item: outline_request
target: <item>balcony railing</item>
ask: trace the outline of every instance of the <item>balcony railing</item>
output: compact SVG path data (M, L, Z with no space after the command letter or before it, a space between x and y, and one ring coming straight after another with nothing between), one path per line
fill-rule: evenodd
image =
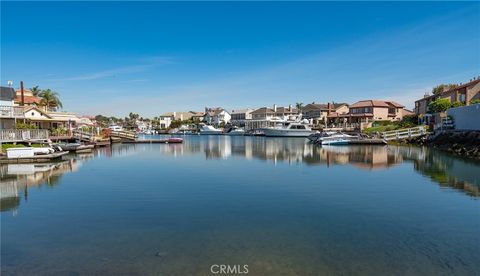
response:
M24 116L24 114L23 107L17 106L6 106L0 105L0 118L23 118Z
M10 142L33 141L39 141L46 140L50 137L49 136L48 130L44 129L0 129L0 142Z

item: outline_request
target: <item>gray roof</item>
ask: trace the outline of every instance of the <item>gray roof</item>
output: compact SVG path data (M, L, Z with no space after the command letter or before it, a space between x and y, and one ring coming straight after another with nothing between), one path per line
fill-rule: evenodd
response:
M16 94L15 90L11 87L2 87L4 86L0 87L0 100L5 101L10 101L14 99Z

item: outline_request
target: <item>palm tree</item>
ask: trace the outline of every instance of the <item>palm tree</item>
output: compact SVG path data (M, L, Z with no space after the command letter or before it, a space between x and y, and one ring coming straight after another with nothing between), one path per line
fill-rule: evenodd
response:
M38 85L33 87L29 90L32 92L33 96L37 96L36 97L40 95L38 94L40 94L42 90L40 89Z
M296 104L296 108L300 110L301 110L302 106L303 108L303 103L301 102L297 102Z
M47 90L42 90L39 94L40 99L41 97L40 105L45 106L47 110L52 110L54 111L58 109L56 108L62 108L63 106L59 98L59 97L58 93L53 91L50 89L45 89Z

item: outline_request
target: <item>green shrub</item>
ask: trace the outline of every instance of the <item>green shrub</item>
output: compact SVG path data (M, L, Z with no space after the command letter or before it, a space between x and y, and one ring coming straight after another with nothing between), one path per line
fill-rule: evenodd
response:
M36 125L27 123L16 123L16 129L37 129L38 127Z
M472 99L470 102L470 104L480 104L480 99Z
M446 111L447 109L451 107L451 103L449 99L445 98L439 98L429 103L428 107L430 113L437 113Z

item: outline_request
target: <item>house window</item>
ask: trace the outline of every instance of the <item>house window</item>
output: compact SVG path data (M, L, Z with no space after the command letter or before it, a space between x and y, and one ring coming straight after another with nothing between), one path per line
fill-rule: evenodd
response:
M368 113L369 112L369 108L367 107L364 108L364 113Z
M31 112L31 116L34 116L34 112Z

